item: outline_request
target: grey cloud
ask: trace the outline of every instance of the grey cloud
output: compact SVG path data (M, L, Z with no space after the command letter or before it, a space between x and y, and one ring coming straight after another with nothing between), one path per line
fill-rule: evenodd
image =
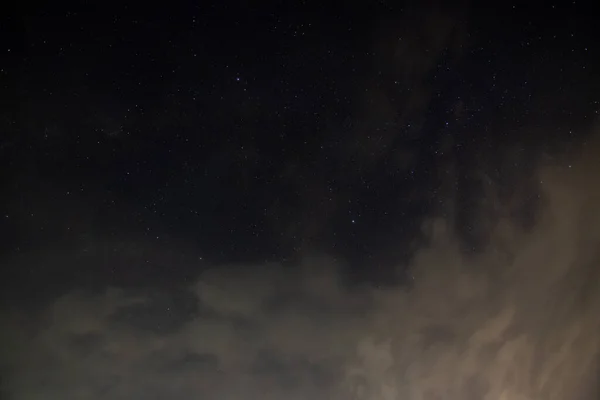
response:
M600 345L600 290L599 286L600 194L596 184L600 146L590 143L565 164L540 166L538 175L545 202L534 229L524 230L507 218L491 228L489 250L473 256L464 256L448 220L431 220L431 245L418 251L410 269L414 277L413 289L349 287L343 284L337 263L326 256L309 256L294 270L275 265L222 267L205 271L196 282L171 293L109 289L101 293L73 292L61 296L36 314L4 308L0 344L4 389L10 399L284 399L510 399L597 399ZM154 323L164 324L166 329L155 329Z
M219 366L218 362L218 358L216 355L207 353L196 353L193 352L186 354L174 363L166 368L179 368L184 369L189 368L202 371L206 370L213 371L217 371Z
M170 293L166 291L153 290L146 294L144 302L120 307L112 313L109 320L111 324L121 325L125 325L137 330L144 331L154 331L157 333L167 333L171 331L176 330L183 326L190 318L194 318L199 310L197 300L193 294L186 291L182 291Z

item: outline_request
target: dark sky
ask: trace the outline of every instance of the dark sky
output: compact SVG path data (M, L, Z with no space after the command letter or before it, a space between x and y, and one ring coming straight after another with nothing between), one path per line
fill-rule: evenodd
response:
M81 310L109 309L132 326L143 319L146 333L161 325L168 330L205 318L196 303L209 304L201 287L207 274L225 285L224 294L258 290L239 301L244 304L264 299L288 310L330 306L338 300L310 306L305 292L331 293L330 274L347 290L391 290L404 293L419 285L415 276L443 275L459 292L464 289L455 269L419 267L422 250L434 248L440 220L456 250L450 258L468 260L466 270L485 270L487 280L519 267L498 266L486 258L483 268L471 260L508 253L508 260L539 256L515 249L520 240L497 233L509 225L533 243L541 234L545 212L563 197L545 194L543 168L570 168L588 152L592 161L598 153L591 149L600 110L600 49L596 41L597 18L581 1L529 6L512 3L482 7L464 5L451 8L432 2L402 3L382 0L329 5L310 2L169 2L156 6L81 2L20 5L2 16L0 61L0 253L3 298L33 328L63 294ZM119 301L104 291L140 292L161 310L120 315ZM345 294L340 302L360 315L374 315L391 305ZM13 399L30 398L14 382L33 373L8 362L3 370ZM521 285L541 273L537 269L524 279L509 274L494 293L527 293ZM459 304L436 297L440 290L425 283L415 304ZM124 391L80 395L54 388L57 398L122 398ZM230 365L217 350L192 361L205 366ZM585 238L586 250L598 243L588 228L570 226L563 230ZM583 162L579 188L597 185L594 172ZM571 275L583 282L599 276L588 262ZM298 368L336 382L332 365L318 364L329 372ZM280 369L276 356L268 352L257 356L269 368ZM553 290L549 280L539 284L539 298ZM189 393L225 393L217 389L198 386ZM109 323L107 337L121 337ZM165 317L161 312L174 308L178 316ZM542 300L522 314L530 316ZM357 326L343 318L339 326ZM196 297L180 288L192 286ZM282 293L273 291L283 278ZM583 188L577 199L590 197ZM313 320L321 314L305 311Z

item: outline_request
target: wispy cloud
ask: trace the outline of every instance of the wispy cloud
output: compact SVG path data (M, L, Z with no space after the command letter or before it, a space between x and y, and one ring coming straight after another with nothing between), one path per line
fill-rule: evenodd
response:
M191 398L238 399L440 399L597 399L600 345L600 254L597 249L600 238L600 191L596 187L599 147L588 143L583 152L564 164L538 168L544 200L534 229L525 232L506 219L495 227L486 253L465 257L447 220L431 220L431 244L417 252L410 269L415 279L411 288L350 287L343 282L342 266L327 256L306 256L301 266L291 269L276 265L238 265L209 269L186 287L175 291L108 289L102 292L69 291L34 313L7 306L2 317L2 359L3 389L10 399L187 399Z

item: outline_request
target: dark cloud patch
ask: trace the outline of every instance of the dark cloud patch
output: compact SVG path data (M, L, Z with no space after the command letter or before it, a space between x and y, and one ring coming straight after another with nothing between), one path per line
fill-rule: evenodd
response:
M71 349L71 351L81 357L85 357L91 353L102 347L105 343L105 339L102 334L96 333L80 333L72 335L68 340L67 346Z
M168 348L160 348L149 352L140 360L139 367L142 374L152 374L168 376L175 376L179 373L184 374L194 373L200 376L211 376L219 373L220 371L218 356L214 354Z
M219 361L217 356L213 354L205 353L196 353L192 352L184 355L181 359L176 361L170 366L168 368L187 368L196 370L201 371L217 371L219 367Z
M280 386L286 390L291 392L304 389L311 386L320 390L325 391L331 388L334 382L335 371L328 370L331 366L324 364L313 363L305 359L290 358L284 354L279 354L267 349L263 349L258 352L254 361L251 366L251 373L260 377L259 379L272 379Z
M434 346L439 343L446 344L451 344L457 336L447 327L443 326L429 326L422 330L420 334L421 338L421 345L425 348L432 346Z
M332 304L325 298L318 298L307 296L302 292L295 290L289 291L282 291L267 299L263 304L263 308L266 313L273 315L281 314L290 309L294 309L298 312L306 315L310 315L316 322L329 318L337 313L355 313L361 310L356 304L354 307L350 304Z
M129 305L117 308L110 317L111 325L123 327L123 326L143 332L153 332L157 334L163 334L178 330L183 327L186 322L195 317L198 310L197 300L194 295L183 287L181 290L168 292L159 290L150 291L145 297L144 303Z

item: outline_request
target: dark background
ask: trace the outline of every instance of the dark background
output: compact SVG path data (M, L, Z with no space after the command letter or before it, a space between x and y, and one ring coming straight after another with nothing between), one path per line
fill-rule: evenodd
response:
M600 86L597 13L580 2L533 4L472 2L448 7L433 2L349 1L341 3L290 1L281 2L164 2L154 5L101 2L13 3L0 11L0 399L262 399L436 399L459 398L598 399L600 386L600 142L599 138Z
M159 7L87 2L73 3L23 4L2 16L0 139L0 248L5 286L16 291L42 286L170 284L193 278L208 264L279 261L291 266L304 254L321 251L343 261L349 280L375 283L406 282L408 273L397 273L426 235L425 217L451 215L466 254L484 250L490 221L479 218L487 197L486 184L493 183L500 201L510 200L510 217L525 227L534 223L538 189L533 167L575 145L597 118L599 107L598 51L593 14L575 2L523 8L509 3L482 9L468 4L448 9L435 4L376 1L317 5L310 2L270 2L257 5L224 1L220 4L173 2ZM135 238L144 248L163 249L142 257L143 262L116 264L96 257L83 267L79 263L21 261L46 251L74 254L98 243L109 243L106 251L125 252Z

